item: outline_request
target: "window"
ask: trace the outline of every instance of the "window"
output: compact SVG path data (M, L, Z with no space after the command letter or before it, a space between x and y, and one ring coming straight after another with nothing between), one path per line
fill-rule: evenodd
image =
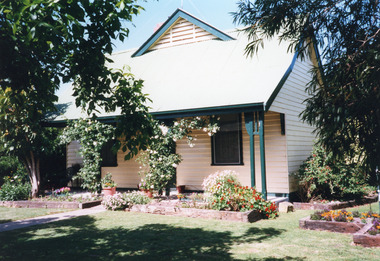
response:
M115 140L111 140L104 144L102 149L101 152L102 163L101 166L104 167L113 167L117 166L117 153L115 153L112 149L113 145L115 144Z
M212 138L212 165L243 165L242 152L241 124L240 115L238 114L230 114L228 115L222 115L219 122L220 124L220 129Z

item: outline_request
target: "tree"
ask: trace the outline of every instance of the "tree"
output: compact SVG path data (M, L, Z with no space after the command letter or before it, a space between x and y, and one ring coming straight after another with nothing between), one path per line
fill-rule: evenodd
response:
M40 180L39 169L39 157L46 149L50 140L41 124L45 117L45 112L55 111L54 102L58 100L55 92L62 82L73 82L76 105L82 107L89 115L96 112L97 106L107 106L106 111L115 107L109 105L111 94L114 89L110 87L112 82L118 82L119 73L112 72L105 64L111 61L107 56L113 52L112 40L116 39L123 40L128 34L128 29L122 26L123 21L131 21L133 16L138 14L142 8L136 4L137 0L102 0L92 1L88 0L68 1L38 0L26 0L22 1L0 1L0 118L1 122L0 131L0 139L8 153L14 153L26 166L32 186L32 197L38 196ZM128 107L126 103L122 106Z
M238 11L234 14L234 22L248 26L244 29L251 41L246 50L248 54L254 53L263 42L263 38L272 38L278 35L280 39L290 41L289 50L297 51L302 58L307 53L307 49L315 45L320 51L321 65L313 70L313 78L306 90L312 96L305 101L306 108L301 115L303 120L315 126L321 144L337 158L359 162L369 173L374 173L375 166L380 164L380 25L380 4L378 0L321 0L299 1L258 0L253 2L245 0L238 3Z

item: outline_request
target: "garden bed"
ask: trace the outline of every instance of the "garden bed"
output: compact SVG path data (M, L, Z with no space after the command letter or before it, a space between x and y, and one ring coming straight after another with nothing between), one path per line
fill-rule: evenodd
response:
M361 230L366 224L365 224L358 222L339 222L335 221L315 220L311 220L310 217L306 217L299 220L299 224L300 228L304 229L315 230L323 230L333 232L344 233L348 233L352 234L357 232Z
M378 195L373 195L375 196L367 197L362 198L364 199L357 200L353 200L342 202L338 202L320 203L316 202L310 203L297 202L293 202L294 208L300 210L326 210L324 209L330 210L334 210L347 208L365 204L367 204L375 202L378 200Z
M353 242L358 245L364 246L365 247L380 247L380 235L372 235L368 234L368 232L371 228L374 225L370 223L368 224L366 224L363 228L353 235Z
M12 207L17 208L61 208L74 209L78 208L79 209L83 209L93 207L101 204L101 200L97 200L85 202L76 202L54 201L32 201L27 200L23 201L0 201L0 206Z
M164 202L159 202L146 205L134 205L125 211L136 212L149 213L154 214L167 215L187 217L199 218L210 219L223 220L243 222L251 223L262 219L262 215L257 210L244 212L228 211L222 211L206 209L190 208L184 208L172 203Z

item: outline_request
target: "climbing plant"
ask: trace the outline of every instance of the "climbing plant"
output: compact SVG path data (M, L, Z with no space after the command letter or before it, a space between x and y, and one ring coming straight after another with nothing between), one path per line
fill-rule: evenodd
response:
M175 174L177 165L182 161L181 156L175 152L176 141L185 137L190 147L194 146L193 141L197 139L192 136L192 130L202 130L211 136L219 130L217 117L212 116L210 117L199 117L183 119L165 124L159 121L153 120L153 125L154 135L152 136L150 145L147 150L136 160L142 164L142 169L139 174L142 176L140 187L144 189L156 190L159 191L165 188L173 178Z
M81 187L89 190L92 192L97 192L100 188L100 168L102 160L101 153L102 146L109 140L114 138L114 127L110 125L104 124L96 120L88 119L82 119L70 121L64 130L61 136L61 143L67 144L76 140L80 142L81 146L79 152L83 159L83 166L74 178L81 178L83 181Z

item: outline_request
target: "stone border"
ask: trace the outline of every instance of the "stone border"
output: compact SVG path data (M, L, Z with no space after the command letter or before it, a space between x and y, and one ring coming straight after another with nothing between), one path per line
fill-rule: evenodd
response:
M255 222L263 218L262 216L257 210L244 212L224 211L211 210L207 209L185 208L176 207L170 206L165 206L143 205L133 205L130 209L126 209L126 211L135 212L149 213L154 214L167 215L198 218L210 219L223 220L243 222L250 223Z
M359 200L352 200L344 202L337 202L324 204L322 203L309 203L297 202L293 202L294 208L300 210L323 210L327 209L330 210L334 210L346 208L370 203L377 202L378 198L377 194L376 196L368 197L364 197L363 199Z
M361 230L354 234L353 235L353 240L354 244L360 245L364 247L380 247L380 235L370 235L367 233L369 229L373 226L372 222L370 223L365 225Z
M0 201L0 206L19 208L58 208L77 209L75 208L83 209L90 208L101 204L101 200L94 200L96 201L82 202L84 203L75 202L45 201Z
M352 234L357 232L363 228L366 225L362 223L346 222L327 221L323 220L311 220L310 217L306 217L299 220L299 224L300 228L304 229L315 230L323 230L333 232L344 233L348 233Z

